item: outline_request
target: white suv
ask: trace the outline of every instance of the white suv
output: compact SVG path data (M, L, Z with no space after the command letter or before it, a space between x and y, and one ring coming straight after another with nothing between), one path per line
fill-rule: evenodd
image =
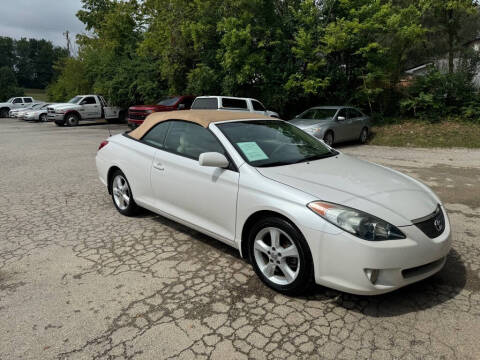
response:
M255 99L251 98L228 97L224 96L199 96L194 101L191 107L192 110L198 110L202 109L207 110L216 110L243 111L254 112L263 115L279 118L279 114L275 112L267 110L262 103Z

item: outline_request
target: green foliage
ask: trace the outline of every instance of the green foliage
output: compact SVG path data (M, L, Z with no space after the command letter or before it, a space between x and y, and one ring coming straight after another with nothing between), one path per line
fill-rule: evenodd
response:
M79 50L78 63L63 64L62 74L48 90L56 96L71 94L75 88L66 86L81 73L83 81L78 87L105 95L111 102L123 106L156 100L160 97L190 93L195 95L216 94L255 97L287 118L313 105L332 104L350 104L369 109L372 114L397 114L400 108L407 113L447 113L457 105L469 116L475 116L476 108L475 101L459 101L468 90L459 86L462 79L471 85L470 75L477 64L472 59L459 65L455 76L431 75L415 84L411 90L402 90L398 85L408 65L416 65L429 58L421 52L426 48L431 56L430 41L445 52L453 47L439 45L446 34L453 34L455 47L477 28L473 20L479 18L475 6L466 0L215 0L82 0L83 8L76 16L86 24L89 34L78 37ZM455 33L448 24L450 20L456 23ZM0 42L0 48L9 46Z
M9 68L14 74L18 85L22 87L44 89L51 81L55 75L53 64L60 59L67 56L66 50L60 47L56 47L49 41L23 38L19 40L14 40L7 37L0 37L0 67L5 66Z
M88 80L86 75L87 75L85 64L80 59L70 58L65 58L54 67L60 74L56 81L47 87L47 95L50 101L59 102L63 102L68 100L76 95L89 93L91 88L91 84Z
M6 66L2 66L4 67L0 67L0 102L5 101L12 97L16 96L20 96L24 95L23 89L18 87L16 80L15 75L11 69Z

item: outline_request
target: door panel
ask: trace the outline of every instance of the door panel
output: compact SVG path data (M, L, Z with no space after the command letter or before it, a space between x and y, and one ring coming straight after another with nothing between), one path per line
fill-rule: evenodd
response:
M354 109L348 109L349 116L351 125L350 126L351 128L349 132L349 140L355 140L359 138L360 134L361 131L363 127L364 119L363 115L361 113Z
M85 104L82 105L84 112L83 110L82 116L87 119L93 119L100 118L101 116L101 107L100 105L94 97L87 97L81 102Z
M236 207L239 176L237 172L224 169L200 166L197 160L189 158L161 150L157 150L152 166L151 177L152 190L155 197L155 207L162 211L214 233L225 239L233 241L235 234Z
M348 140L349 136L348 131L349 133L349 128L350 124L349 122L348 113L346 109L341 109L338 114L336 121L335 134L335 142L339 142ZM338 117L342 117L340 116L345 117L345 120L341 121L338 120Z

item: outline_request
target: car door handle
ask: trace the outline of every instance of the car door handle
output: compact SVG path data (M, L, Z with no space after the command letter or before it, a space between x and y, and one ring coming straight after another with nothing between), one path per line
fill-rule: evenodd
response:
M153 167L158 170L163 171L164 169L164 167L162 163L158 162L154 162Z

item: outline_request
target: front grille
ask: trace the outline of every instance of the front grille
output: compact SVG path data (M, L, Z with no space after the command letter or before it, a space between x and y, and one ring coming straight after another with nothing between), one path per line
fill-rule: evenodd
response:
M430 263L415 267L403 270L402 272L402 276L407 279L413 277L425 274L434 270L444 262L445 258L446 257L442 257L442 258Z
M55 110L52 108L47 108L48 113L55 113Z
M422 232L430 238L435 238L439 236L444 232L445 228L445 218L442 210L440 206L438 206L435 212L430 215L426 217L421 219L415 220L413 222Z
M129 118L135 120L145 120L147 114L131 113L129 113Z

